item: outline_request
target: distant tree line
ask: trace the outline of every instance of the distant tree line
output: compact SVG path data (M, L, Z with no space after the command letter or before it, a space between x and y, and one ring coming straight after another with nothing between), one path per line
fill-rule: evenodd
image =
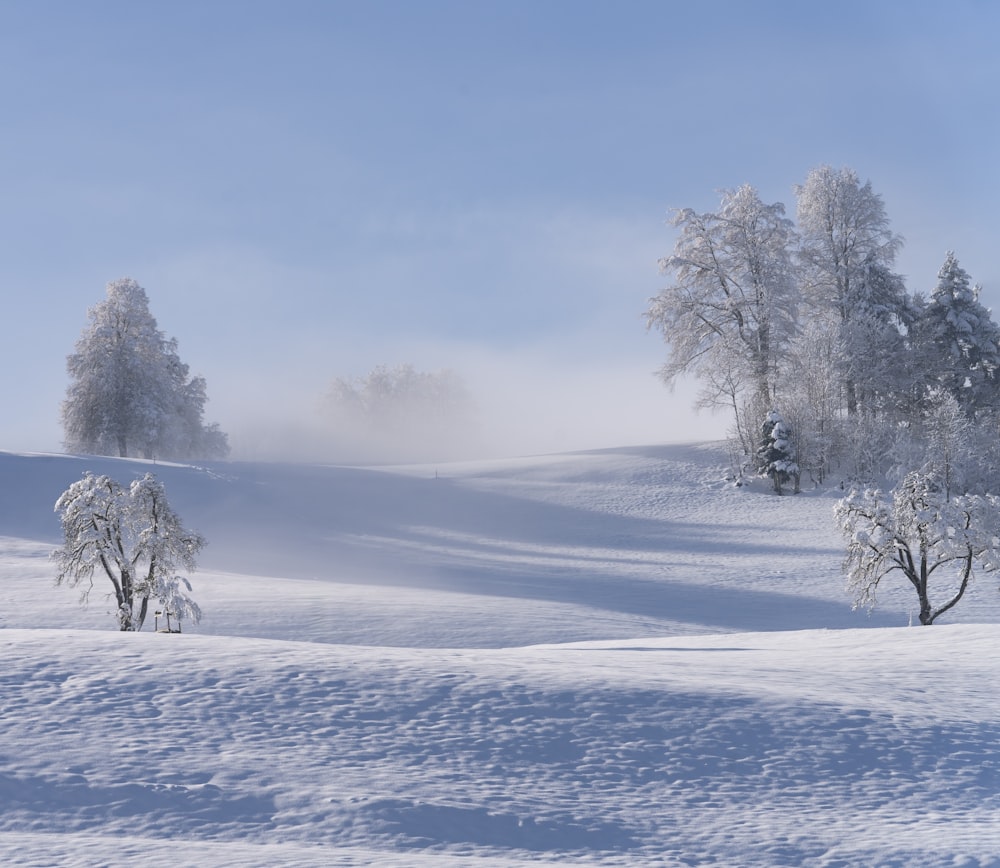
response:
M339 377L334 379L323 402L322 413L326 435L331 448L361 460L404 461L430 461L467 456L480 440L476 404L461 378L452 370L422 371L407 363L396 365L378 365L365 375L352 378Z

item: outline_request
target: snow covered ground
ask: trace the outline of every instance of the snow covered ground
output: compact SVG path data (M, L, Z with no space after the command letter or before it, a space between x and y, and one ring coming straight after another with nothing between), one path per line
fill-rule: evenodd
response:
M914 603L898 581L872 616L851 610L839 569L843 551L831 518L837 490L775 498L764 486L735 489L722 482L725 455L713 446L659 446L455 465L370 468L235 464L191 467L61 456L0 454L0 861L6 865L409 866L581 864L616 865L1000 866L1000 704L991 679L1000 638L1000 592L985 580L939 626L907 628ZM53 501L87 469L127 480L151 469L158 474L182 519L210 540L192 584L206 618L180 635L117 633L99 584L84 611L74 589L54 588L48 554L60 539Z

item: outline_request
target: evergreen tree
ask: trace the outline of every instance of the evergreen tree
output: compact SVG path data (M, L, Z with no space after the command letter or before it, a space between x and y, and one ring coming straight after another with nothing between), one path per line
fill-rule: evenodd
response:
M923 308L914 329L913 348L920 367L919 373L928 388L938 384L951 394L970 418L989 410L996 410L1000 404L1000 381L997 373L1000 368L1000 327L992 319L991 312L979 302L980 287L972 285L969 274L960 266L953 252L949 252L938 274L938 281L929 301Z
M777 410L771 410L762 422L762 436L757 455L757 474L771 478L775 493L783 494L782 486L792 480L795 484L795 493L799 492L799 468L796 462L791 430Z

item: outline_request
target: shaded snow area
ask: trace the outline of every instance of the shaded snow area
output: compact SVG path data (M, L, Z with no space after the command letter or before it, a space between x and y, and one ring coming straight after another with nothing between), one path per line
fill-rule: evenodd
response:
M364 468L223 464L200 468L103 459L0 454L0 863L7 865L394 866L521 865L1000 866L1000 705L991 678L1000 641L1000 597L994 582L982 581L940 626L907 628L913 603L899 582L887 587L875 615L852 611L839 570L843 550L831 517L838 489L777 498L763 485L735 489L722 482L724 455L712 446L670 446L429 467ZM155 471L182 520L210 540L192 586L206 618L178 635L117 633L100 578L84 610L74 589L54 588L49 553L60 540L53 502L85 469L127 481Z

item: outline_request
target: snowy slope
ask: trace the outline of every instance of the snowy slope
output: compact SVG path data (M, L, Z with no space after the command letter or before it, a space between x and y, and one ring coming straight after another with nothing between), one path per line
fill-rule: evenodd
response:
M211 469L53 456L0 456L0 472L12 482L0 495L0 527L9 535L42 543L39 554L60 540L52 505L59 493L87 469L129 477L154 470L183 519L210 540L195 580L196 596L206 613L202 633L380 645L501 647L506 645L650 635L907 623L908 598L890 599L873 620L851 611L839 573L841 545L830 519L833 496L827 493L781 498L725 486L719 453L709 448L677 445L440 467L369 468L228 464ZM95 605L82 617L68 602L47 608L42 621L22 603L3 614L5 626L109 626L105 608ZM6 579L22 602L37 595L36 571L52 572L42 558Z
M721 483L722 456L712 447L674 445L435 467L361 468L226 464L206 468L155 466L182 518L210 539L193 586L207 617L178 636L117 633L100 593L81 611L75 590L53 589L47 555L59 537L51 503L86 469L127 478L150 469L146 463L58 456L0 455L0 780L0 863L23 865L349 865L568 864L649 865L1000 865L998 705L990 680L1000 636L996 587L978 585L944 626L906 629L911 603L902 587L888 593L874 616L851 611L839 574L840 546L830 517L835 492L781 498Z

